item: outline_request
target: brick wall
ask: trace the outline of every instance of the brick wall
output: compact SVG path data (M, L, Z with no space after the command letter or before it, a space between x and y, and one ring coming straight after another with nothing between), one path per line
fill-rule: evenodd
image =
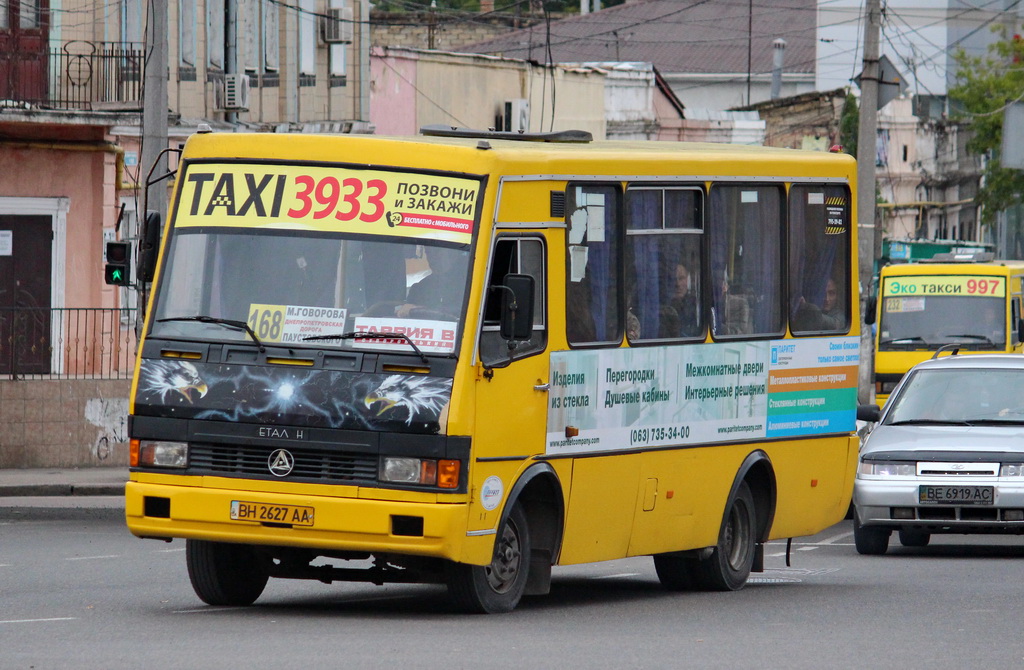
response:
M128 465L127 416L130 380L19 380L15 381L0 381L0 468L54 468Z
M427 49L431 48L446 51L459 51L459 47L491 39L525 27L541 23L543 19L539 16L514 17L510 16L494 17L471 13L457 14L445 12L443 17L427 12L394 13L375 11L371 13L371 46L400 47Z

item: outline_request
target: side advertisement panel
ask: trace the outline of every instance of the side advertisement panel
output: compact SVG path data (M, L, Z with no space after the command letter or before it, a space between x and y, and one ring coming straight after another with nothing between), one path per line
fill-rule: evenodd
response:
M736 441L741 440L850 432L855 429L859 344L856 337L705 344L686 346L556 352L552 354L546 453L550 455Z

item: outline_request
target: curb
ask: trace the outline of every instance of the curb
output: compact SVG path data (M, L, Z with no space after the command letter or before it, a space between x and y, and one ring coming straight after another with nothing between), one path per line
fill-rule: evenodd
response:
M125 483L118 484L33 484L9 486L0 486L0 497L28 497L89 496L123 496L125 492Z

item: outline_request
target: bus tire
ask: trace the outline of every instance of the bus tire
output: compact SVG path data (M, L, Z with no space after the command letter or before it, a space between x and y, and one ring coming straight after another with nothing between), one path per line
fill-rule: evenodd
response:
M707 557L694 560L690 574L694 588L700 590L723 591L734 591L742 588L746 583L752 568L756 550L757 534L756 516L753 495L747 483L743 480L739 485L734 496L727 506L727 511L719 535L718 543Z
M515 504L499 530L496 540L492 562L484 567L452 562L448 567L447 583L449 594L458 609L466 612L491 614L511 612L518 604L527 584L531 546L528 524L525 514L519 504Z
M270 577L252 546L186 539L186 559L189 577L196 595L207 604L217 606L250 606L262 593Z
M854 533L855 547L858 553L862 555L881 555L885 554L888 548L891 531L889 528L874 526L863 526L856 519L854 522Z
M928 545L930 541L930 533L923 531L900 528L898 533L900 544L905 547L924 547Z

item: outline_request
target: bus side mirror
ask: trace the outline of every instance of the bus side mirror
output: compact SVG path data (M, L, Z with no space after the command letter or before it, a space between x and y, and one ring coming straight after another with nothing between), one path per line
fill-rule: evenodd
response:
M877 423L880 417L880 407L876 404L872 404L868 405L858 405L856 415L857 420L872 423Z
M152 282L154 276L160 237L162 220L160 213L155 211L148 211L142 228L138 259L138 266L137 271L138 279L142 282Z
M521 274L509 274L504 277L502 285L494 287L502 290L502 296L500 322L500 336L507 341L520 341L529 340L532 336L534 309L533 301L535 280L532 276Z
M877 296L869 296L865 301L864 323L868 325L874 324L876 319L877 301Z
M1017 328L1017 336L1018 342L1024 342L1024 317L1018 321Z

